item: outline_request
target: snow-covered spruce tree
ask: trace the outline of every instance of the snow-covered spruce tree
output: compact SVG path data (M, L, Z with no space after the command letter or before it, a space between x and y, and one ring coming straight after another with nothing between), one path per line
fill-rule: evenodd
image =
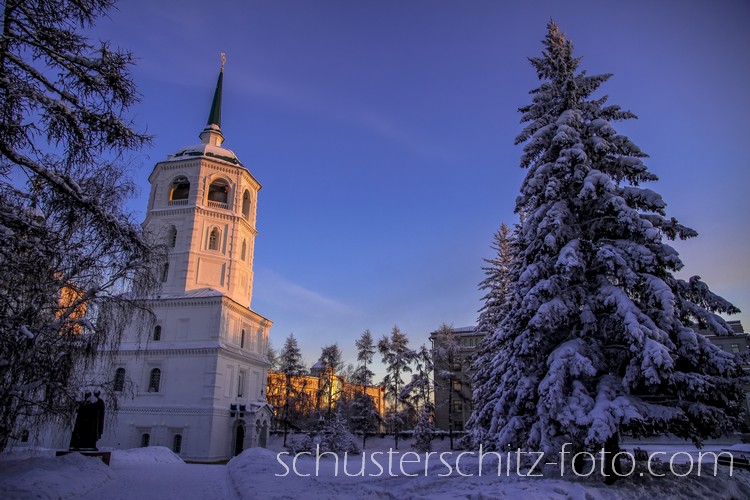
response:
M493 236L491 247L495 254L494 258L484 259L488 266L484 267L486 278L480 283L479 288L485 292L476 330L485 334L494 332L503 316L503 308L510 285L511 279L510 271L513 258L513 249L511 232L506 224L502 223L499 229Z
M381 418L372 396L366 393L362 390L355 390L350 406L350 418L352 431L356 433L362 433L362 449L365 449L368 433L377 431Z
M411 381L404 386L401 393L401 398L414 416L413 427L415 442L414 446L420 451L430 451L433 434L434 408L432 403L433 385L432 376L434 369L431 351L423 344L415 353L413 360L415 365Z
M581 60L573 57L571 44L551 21L541 57L529 59L543 82L533 93L532 103L520 109L527 124L515 143L525 143L520 165L529 169L515 207L527 215L520 229L508 311L496 332L490 334L474 364L474 410L469 423L475 444L494 449L527 449L558 453L565 442L580 450L617 449L619 432L640 436L670 433L700 445L707 438L717 437L738 427L744 398L740 382L741 370L732 354L726 353L693 329L695 325L721 335L732 335L732 329L716 313L738 313L730 303L710 292L697 276L685 281L672 275L683 266L676 251L663 240L696 236L694 231L665 216L665 203L658 194L639 185L656 179L641 160L646 157L631 140L615 131L612 123L635 116L592 95L611 75L590 76L576 70Z
M279 355L279 372L283 374L285 379L284 396L284 404L282 412L282 422L284 434L283 446L287 446L287 435L296 401L300 395L298 389L294 383L294 378L307 373L303 362L301 352L296 339L292 333L287 338L283 347Z
M432 376L434 368L431 352L423 343L418 350L414 352L413 358L414 366L411 380L403 386L401 393L401 400L406 402L416 409L420 408L425 402L429 402L432 398L433 386L433 380Z
M391 403L386 419L390 429L394 434L395 446L398 450L399 433L403 431L403 423L404 417L401 404L401 394L404 383L402 376L412 371L411 364L415 356L414 351L408 347L408 337L395 325L390 337L384 336L378 341L378 350L386 367L386 374L383 380L386 392L385 396Z
M272 371L277 371L279 367L279 355L277 351L270 341L268 343L266 357L270 365L269 368Z
M360 450L355 437L349 430L347 424L347 420L341 408L337 408L332 418L327 420L322 430L322 438L320 444L320 451L324 452L359 454Z
M149 140L122 117L138 97L128 69L133 62L130 53L111 50L107 43L92 44L83 32L114 3L109 0L87 0L76 2L61 0L10 0L2 3L0 42L0 232L3 242L0 246L0 451L20 428L38 428L46 418L72 415L83 388L91 383L81 375L101 350L116 346L128 320L148 322L152 319L144 303L133 300L130 283L137 278L139 295L148 296L160 283L152 269L160 269L165 250L152 246L124 210L123 203L135 190L120 160L125 151L141 148ZM107 394L112 387L106 384L96 388ZM111 409L117 400L109 395L108 402Z
M344 364L342 354L337 344L333 344L322 348L320 359L322 366L321 372L319 374L320 381L317 398L318 400L318 410L322 415L322 410L325 409L325 419L331 420L334 402L341 394L341 388L337 374L343 368ZM324 400L326 404L322 404Z
M374 374L369 367L373 360L376 350L373 338L369 329L366 329L356 342L357 354L357 361L360 363L353 374L352 381L356 384L364 386L368 386L372 385Z
M432 442L434 435L434 408L431 401L426 401L420 408L418 413L417 422L413 432L414 440L413 447L420 452L428 452L432 451Z

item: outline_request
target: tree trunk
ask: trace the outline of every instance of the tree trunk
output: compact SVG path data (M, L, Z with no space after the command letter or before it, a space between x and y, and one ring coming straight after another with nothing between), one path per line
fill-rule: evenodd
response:
M603 466L604 480L605 484L610 485L614 483L620 477L617 475L622 473L620 457L616 455L620 452L619 445L619 437L617 433L615 433L604 443L604 462Z

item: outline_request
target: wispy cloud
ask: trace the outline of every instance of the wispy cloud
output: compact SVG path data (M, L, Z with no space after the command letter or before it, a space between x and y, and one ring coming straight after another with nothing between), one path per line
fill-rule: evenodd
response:
M258 268L255 274L254 291L255 289L254 302L265 308L272 308L277 312L292 314L298 319L305 317L317 320L335 318L342 319L357 314L356 309L339 300L332 298L293 282L268 269Z

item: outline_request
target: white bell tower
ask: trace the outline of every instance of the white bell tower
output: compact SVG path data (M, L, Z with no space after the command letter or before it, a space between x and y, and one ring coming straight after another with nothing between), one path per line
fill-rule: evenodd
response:
M257 196L261 186L231 150L223 148L224 137L220 127L224 57L206 126L199 135L202 143L182 149L156 165L149 179L151 190L147 216L143 226L162 237L171 248L169 262L163 273L163 295L178 295L202 289L213 289L248 307L251 303L253 283L253 265Z
M267 357L268 337L272 322L251 309L257 195L261 186L232 151L223 147L224 136L221 130L221 110L224 57L207 123L200 135L201 143L180 150L155 166L149 178L151 188L144 228L164 241L169 248L169 259L162 272L163 286L159 295L148 299L153 309L156 324L151 332L143 332L136 324L129 328L114 355L112 372L102 374L104 380L114 380L115 391L122 393L115 424L102 445L130 448L146 444L168 446L187 460L212 462L227 459L248 447L264 445L272 415L265 398L267 371L270 365Z

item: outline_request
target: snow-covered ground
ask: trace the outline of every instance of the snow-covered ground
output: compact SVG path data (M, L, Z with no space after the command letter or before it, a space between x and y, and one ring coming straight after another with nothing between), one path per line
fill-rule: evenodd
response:
M343 457L336 463L335 457L325 456L318 461L310 456L278 455L283 450L279 438L271 438L270 449L251 448L225 465L202 465L186 464L175 454L162 446L112 452L110 467L95 459L73 454L56 458L47 450L34 450L2 456L0 463L0 499L65 498L115 500L161 498L216 500L268 498L303 498L307 500L329 498L527 498L607 498L611 499L656 498L750 498L750 472L735 469L731 478L727 467L719 467L717 476L713 477L713 465L704 459L701 475L697 474L698 451L689 445L675 444L664 445L654 444L638 446L648 452L661 452L662 463L653 465L651 471L665 477L654 477L644 465L640 465L632 477L620 480L612 486L604 486L598 476L577 477L569 472L561 479L559 466L547 465L540 471L545 477L526 477L517 475L515 462L501 465L501 473L498 478L496 457L485 457L480 478L478 456L463 455L459 460L460 475L455 466L460 450L448 455L448 440L435 442L435 452L426 463L426 455L410 453L409 442L400 442L400 452L389 452L394 443L390 438L369 440L364 454L347 457L345 474ZM668 462L674 454L674 471L685 476L678 477L670 472ZM726 446L715 445L701 450L718 452ZM299 473L311 475L303 477L294 473L294 465ZM686 474L692 460L693 472ZM632 450L632 445L623 445L624 449ZM450 475L446 463L452 467Z

